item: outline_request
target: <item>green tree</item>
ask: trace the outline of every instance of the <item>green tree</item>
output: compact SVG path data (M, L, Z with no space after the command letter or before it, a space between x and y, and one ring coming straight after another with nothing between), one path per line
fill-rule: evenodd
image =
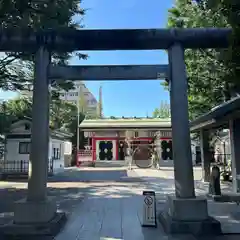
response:
M71 117L71 121L65 124L64 128L68 131L72 133L73 135L71 140L74 147L75 146L76 148L77 144L77 132L78 120L77 115L72 115ZM79 142L80 145L79 148L82 149L84 148L84 144L85 140L84 133L80 131L79 136L80 141ZM84 120L85 116L84 114L80 113L79 116L79 124Z
M12 122L20 118L27 117L31 117L32 111L31 102L29 99L25 98L18 98L16 99L7 101L0 104L0 134L3 135L8 132Z
M240 59L233 55L238 54L236 43L236 39L239 39L239 33L236 20L236 15L233 10L236 9L240 10L239 4L235 4L235 8L233 8L233 1L229 0L216 1L212 0L193 1L181 0L176 0L174 8L169 9L168 27L190 28L199 27L233 27L235 33L232 40L232 46L228 49L201 49L197 50L187 49L185 52L185 59L188 76L189 110L191 118L194 118L208 111L213 107L232 97L239 93L240 84L237 80L240 76L238 68ZM239 16L238 18L238 25L239 23Z
M160 107L155 109L153 113L153 117L156 118L169 118L171 117L171 113L170 104L167 102L161 102Z
M20 118L27 117L31 118L32 114L32 103L30 98L22 97L18 97L20 98L13 99L6 102L6 109L5 111L8 116L12 116L17 119Z
M85 12L80 6L82 0L55 0L49 1L27 0L1 0L0 9L0 20L3 27L31 27L35 29L44 28L53 28L62 27L79 28L83 27L81 24L81 19L78 23L73 20L73 16L84 16ZM32 83L33 62L34 56L26 52L15 53L7 52L0 60L0 88L7 90L22 90L27 82ZM72 53L62 53L52 52L52 60L54 64L68 64L68 60L72 55ZM72 82L67 82L69 83L55 84L55 88L61 88L68 89L73 88ZM86 58L85 54L76 53L77 56L81 58Z
M11 115L8 115L6 112L6 102L1 102L0 107L0 135L2 135L2 136L7 132L8 132L12 121L16 118L15 117ZM3 138L1 136L0 140L2 143Z
M72 115L77 114L77 111L76 106L68 102L58 99L53 99L50 104L50 125L55 129L57 129L64 128L67 123L71 122L72 118Z

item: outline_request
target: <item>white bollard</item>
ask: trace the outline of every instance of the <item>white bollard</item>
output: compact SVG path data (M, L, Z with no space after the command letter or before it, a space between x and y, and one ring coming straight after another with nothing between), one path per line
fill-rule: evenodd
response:
M156 214L156 201L155 192L153 191L143 191L143 217L142 226L145 227L157 227Z

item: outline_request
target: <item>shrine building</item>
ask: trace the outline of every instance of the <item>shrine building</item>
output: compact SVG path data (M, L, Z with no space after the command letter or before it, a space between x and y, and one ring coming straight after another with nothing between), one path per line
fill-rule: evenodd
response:
M126 138L132 142L132 146L143 145L148 146L150 151L155 147L160 157L163 162L172 162L172 144L171 123L171 119L147 118L127 118L123 117L121 118L108 118L85 120L79 125L80 129L84 134L86 141L85 150L80 151L80 162L85 157L91 158L92 161L102 161L106 160L111 161L125 160L126 154Z

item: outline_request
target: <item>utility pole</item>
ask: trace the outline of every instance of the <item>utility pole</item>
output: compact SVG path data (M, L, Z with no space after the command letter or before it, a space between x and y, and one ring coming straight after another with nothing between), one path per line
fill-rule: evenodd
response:
M77 108L77 154L79 151L79 145L80 141L79 136L79 125L80 115L79 117L80 113L80 101L82 89L82 87L80 84L78 93Z
M99 89L99 95L98 110L98 114L97 112L98 118L102 119L100 118L104 117L102 115L102 86L100 86Z

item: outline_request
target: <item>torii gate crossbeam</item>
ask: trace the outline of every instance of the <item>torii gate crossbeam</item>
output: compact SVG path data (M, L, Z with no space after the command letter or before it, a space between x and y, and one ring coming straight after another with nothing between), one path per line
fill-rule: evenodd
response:
M0 29L0 51L14 51L18 52L25 51L33 52L37 51L40 45L44 45L51 50L62 52L70 52L80 50L141 50L164 49L168 49L173 44L177 42L184 48L227 48L230 42L232 30L225 28L206 28L184 29L179 28L169 29L124 29L86 30L82 29L78 30L65 28L41 30L35 31L29 28L23 29L16 28L6 29Z
M102 65L94 66L96 65L84 66L50 66L49 73L49 78L55 80L71 80L75 81L80 80L90 81L95 80L137 80L144 80L153 79L151 80L160 79L167 79L169 74L168 73L169 69L167 64L165 65Z

